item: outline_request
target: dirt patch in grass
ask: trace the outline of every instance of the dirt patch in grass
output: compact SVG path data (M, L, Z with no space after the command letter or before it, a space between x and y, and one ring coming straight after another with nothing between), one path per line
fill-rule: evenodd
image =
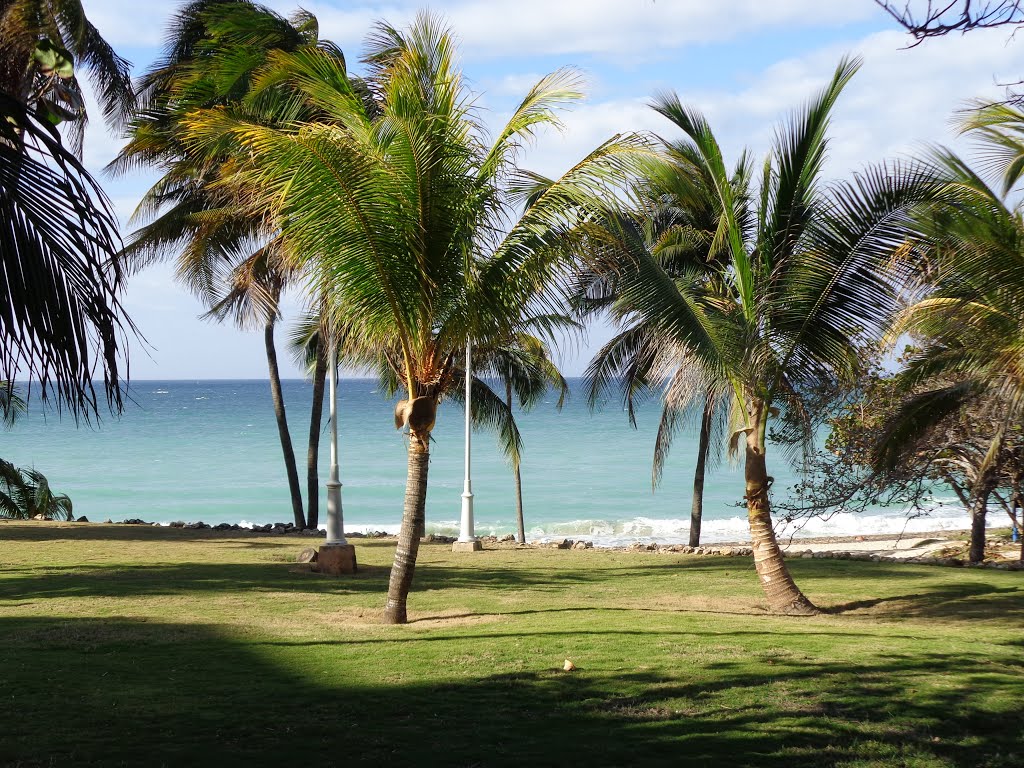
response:
M671 612L702 612L722 614L737 614L749 616L769 615L762 600L730 597L693 595L661 595L644 601L635 607L639 610L649 610Z

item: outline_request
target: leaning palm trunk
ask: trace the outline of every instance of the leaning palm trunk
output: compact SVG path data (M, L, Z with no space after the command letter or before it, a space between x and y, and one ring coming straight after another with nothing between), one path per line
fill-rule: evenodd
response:
M770 478L767 472L766 465L763 411L765 407L762 402L755 405L752 422L756 426L747 432L745 464L746 498L755 566L760 582L772 611L791 615L810 615L818 613L818 609L804 596L791 577L777 542L772 524L769 495Z
M696 547L700 544L703 498L706 468L706 462L710 445L711 422L714 414L714 400L709 394L703 410L699 438L697 460L694 478L691 511L691 519L689 535L689 546Z
M322 343L317 341L316 361L313 377L313 387L310 426L307 453L307 503L306 526L311 529L316 529L318 525L319 480L318 471L318 463L319 445L322 428L323 409L325 385L328 364L326 352Z
M288 479L295 526L301 529L305 527L304 513L294 452L287 421L274 339L275 320L272 316L266 323L264 333L272 398Z
M393 624L403 624L407 622L407 599L412 584L420 541L420 536L425 524L425 507L429 462L429 432L421 433L410 431L408 453L408 470L402 522L393 565L391 571L385 613L385 622Z
M517 539L520 544L525 544L525 528L522 497L522 489L520 465L518 458L515 458L513 462L516 496L517 532ZM510 380L506 380L506 403L510 412L513 406L512 393L512 384Z

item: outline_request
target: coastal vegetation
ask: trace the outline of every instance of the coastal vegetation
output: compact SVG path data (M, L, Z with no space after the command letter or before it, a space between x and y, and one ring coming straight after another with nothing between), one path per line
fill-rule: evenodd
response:
M98 87L101 103L111 124L116 126L131 100L127 62L116 55L87 18L79 0L40 3L33 0L0 0L0 299L0 376L8 392L19 375L35 381L40 397L79 417L97 416L104 400L114 411L121 409L126 334L134 330L122 307L123 272L112 258L118 243L116 217L102 189L83 166L78 157L86 114L78 73L87 72ZM54 126L64 124L67 142ZM100 394L93 382L98 377L102 382Z
M916 160L870 167L844 182L822 179L831 111L859 65L844 58L826 88L782 124L762 165L746 152L728 164L706 117L666 92L652 105L683 138L614 135L553 180L524 169L521 151L544 130L561 127L561 111L583 98L579 72L560 68L532 88L492 138L458 66L454 36L439 17L422 12L406 30L381 22L372 27L359 77L336 44L320 38L317 18L302 10L287 18L247 0L195 0L173 18L164 57L129 88L126 64L103 42L77 2L43 7L24 0L6 0L0 7L5 31L2 136L6 275L24 272L24 285L8 279L2 360L9 383L22 368L77 415L98 412L91 379L98 365L111 408L122 405L118 360L130 324L120 307L124 276L155 261L174 260L179 278L206 303L209 317L263 329L272 396L296 529L318 523L316 469L328 348L346 363L374 372L387 394L401 393L394 422L409 438L406 494L386 605L385 620L404 624L424 525L431 438L441 400L462 401L468 379L473 423L496 431L518 478L520 439L513 408L567 387L550 354L555 343L597 313L616 321L619 334L599 352L589 370L591 400L618 384L631 415L635 400L661 389L664 409L655 451L654 482L663 472L673 437L689 418L700 423L690 534L699 542L703 474L723 443L744 462L746 503L756 570L772 611L811 615L819 610L796 585L775 538L767 448L786 439L809 467L818 430L856 412L871 429L855 436L856 496L876 498L944 429L972 457L955 476L931 465L902 475L949 483L972 509L971 560L984 557L986 508L1001 487L1012 517L1021 501L1015 459L1024 389L1021 377L1022 213L1012 196L1022 172L1024 114L1007 105L976 107L964 127L982 140L982 174L945 149ZM119 250L112 210L73 152L84 121L75 58L96 76L111 125L127 127L128 142L110 170L158 169L162 174L136 211L143 224ZM315 381L307 457L306 510L283 399L274 334L285 290L301 293L306 317L297 337ZM865 381L865 358L908 334L915 343L895 377ZM830 391L855 411L824 407L819 395ZM885 403L862 400L871 387L885 388ZM1000 175L1003 192L993 192L984 175ZM52 123L70 122L67 145ZM833 447L857 430L837 430Z
M627 390L664 382L673 410L683 410L695 400L707 410L706 402L724 389L730 393L729 439L732 451L744 453L745 493L757 572L773 610L790 613L813 613L816 609L791 578L776 541L770 506L771 477L767 467L768 432L773 419L785 412L789 425L801 431L806 442L813 440L813 420L803 396L822 381L853 379L858 344L880 333L898 298L892 280L882 267L906 240L909 214L932 194L937 186L928 174L899 174L882 167L863 173L853 182L824 189L820 179L830 113L842 90L858 68L855 60L840 63L829 86L776 133L776 140L762 171L759 190L752 189L755 165L745 154L731 170L706 119L670 93L657 99L654 107L686 135L688 142L678 149L665 169L664 194L680 189L675 205L713 194L715 215L712 244L722 252L697 255L693 267L669 274L651 248L611 248L596 257L609 260L598 267L615 275L617 315L636 318L641 334L632 329L607 346L590 372L597 388L615 373L625 377ZM713 258L721 259L711 280L706 273ZM675 370L666 377L666 355Z
M570 70L555 71L531 89L491 145L485 141L454 58L454 41L439 19L422 13L407 32L380 23L371 37L366 58L369 108L364 93L353 88L342 61L313 52L316 77L301 56L281 54L270 77L273 83L289 77L298 98L331 118L280 128L247 121L218 109L195 111L185 120L190 141L202 147L235 146L253 162L236 173L261 194L260 204L273 207L284 237L305 259L317 294L325 297L330 326L341 329L388 380L407 394L396 408L395 426L408 429L408 471L405 503L385 615L403 624L424 521L431 433L441 397L458 397L467 376L462 360L467 343L484 350L513 342L519 334L551 326L547 316L531 309L549 305L565 243L572 243L574 225L615 204L614 188L632 162L648 153L639 137L617 138L604 143L555 181L518 168L520 149L543 126L559 126L558 109L580 98L577 74ZM472 414L476 420L495 427L510 451L518 450L519 438L511 410L485 380L474 377Z
M423 11L406 29L377 22L357 68L305 10L286 17L248 0L193 0L172 18L163 57L136 81L74 0L0 0L0 418L9 426L34 394L85 421L124 409L127 338L136 331L123 309L126 277L156 262L174 262L179 280L204 302L205 317L261 330L294 523L244 533L230 523L114 526L73 523L73 504L38 471L0 460L0 689L7 705L0 765L223 764L683 765L1018 766L1024 763L1021 656L1024 585L1002 557L994 568L966 567L937 541L928 563L783 553L775 522L890 502L918 511L947 486L970 513L969 565L986 560L990 505L1003 507L1018 533L1024 501L1024 114L1012 103L970 105L960 127L978 142L976 160L937 147L911 160L868 167L842 182L823 179L831 115L859 61L843 58L825 88L779 125L762 162L745 150L729 162L708 118L669 91L653 99L670 136L613 135L553 179L524 168L523 151L584 97L580 72L564 67L538 80L494 134L460 68L454 35L439 17ZM586 371L590 404L618 388L630 420L644 397L662 398L651 483L663 478L674 438L698 427L689 542L699 545L705 473L723 453L742 461L750 547L698 552L525 544L517 412L570 392L555 353L599 316L615 328ZM324 382L336 360L374 375L407 442L405 495L398 540L360 538L358 572L332 579L286 533L317 536ZM494 431L515 475L517 537L461 557L427 533L425 505L435 427L442 401L462 402L474 427ZM91 75L109 125L128 139L111 172L159 171L140 203L128 243L120 243L114 209L79 159L86 116L79 72ZM312 379L305 504L283 394L275 335L288 291L303 301L291 347ZM920 39L957 30L1022 23L1019 2L928 4L920 15L907 4L877 2ZM800 466L804 479L791 495L774 494L769 449Z

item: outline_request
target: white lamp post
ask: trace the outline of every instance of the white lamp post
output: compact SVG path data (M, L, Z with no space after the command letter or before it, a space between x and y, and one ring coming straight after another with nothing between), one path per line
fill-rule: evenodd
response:
M327 520L325 545L320 548L318 555L318 565L321 572L338 574L356 572L356 561L354 547L345 540L341 492L342 485L339 479L337 415L337 369L338 365L336 345L332 342L330 350L329 373L329 397L330 467L329 478L326 484L327 492Z
M337 354L336 347L333 343L330 351L329 374L329 422L330 444L330 469L329 478L326 484L327 492L327 517L326 544L347 544L344 533L341 493L342 484L339 479L337 418Z
M460 536L453 546L453 551L478 551L482 549L482 544L475 535L473 512L473 497L471 481L471 391L472 379L471 356L471 342L467 340L466 347L465 374L465 428L464 489L462 495L462 502L460 532Z

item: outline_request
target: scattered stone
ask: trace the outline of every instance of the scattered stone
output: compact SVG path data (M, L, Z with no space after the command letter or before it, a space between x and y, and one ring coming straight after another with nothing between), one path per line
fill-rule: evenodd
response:
M316 549L312 548L304 548L298 555L296 561L299 563L313 563L317 561L318 557L318 553Z
M516 541L516 537L511 534L507 534L498 540L503 543L512 542Z
M83 523L88 523L89 521L87 517L83 515L76 519L76 522Z
M184 521L173 521L168 525L172 528L184 528L186 524Z
M125 519L121 524L130 525L150 525L145 521L138 518L131 518L129 519Z
M315 528L308 528L301 531L301 534L307 536L319 536L323 534L319 529Z
M593 548L593 543L589 541L577 541L572 544L572 549L576 550L580 550L589 549Z
M571 549L574 543L574 541L570 539L564 539L561 541L556 543L556 547L559 549Z
M563 665L563 671L567 672L576 670L576 667L572 661L566 658Z

